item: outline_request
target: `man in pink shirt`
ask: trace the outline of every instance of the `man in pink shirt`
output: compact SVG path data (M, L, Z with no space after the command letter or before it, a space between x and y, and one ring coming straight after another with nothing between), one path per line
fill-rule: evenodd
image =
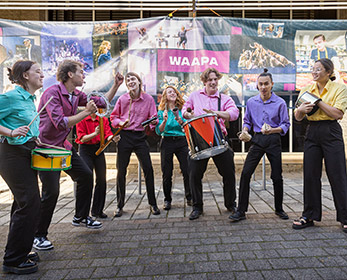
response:
M208 68L202 73L200 77L205 87L201 90L191 93L188 100L184 105L182 110L184 118L189 119L208 113L213 113L217 115L221 128L228 142L227 133L224 121L233 121L238 118L239 112L232 98L224 94L220 94L218 90L218 82L223 76L214 68ZM229 211L234 212L236 205L235 177L234 154L230 146L227 150L220 154L213 156L212 158L217 167L219 173L223 178L224 205ZM189 165L190 169L189 173L193 204L193 210L188 218L191 220L197 219L203 213L202 180L204 173L206 170L209 158L198 160L189 159Z
M115 213L115 217L121 217L123 213L123 209L125 201L126 175L131 153L135 152L143 170L145 178L148 201L150 205L150 209L153 215L159 215L160 211L157 205L155 194L154 181L154 176L152 164L150 156L150 151L142 123L152 118L157 116L157 112L154 100L152 96L142 91L142 80L135 72L128 72L125 77L125 81L129 92L123 95L118 99L110 118L112 126L116 128L123 125L127 121L129 122L120 133L121 138L117 146L117 205L117 209ZM157 123L156 119L151 121L150 126L153 130Z

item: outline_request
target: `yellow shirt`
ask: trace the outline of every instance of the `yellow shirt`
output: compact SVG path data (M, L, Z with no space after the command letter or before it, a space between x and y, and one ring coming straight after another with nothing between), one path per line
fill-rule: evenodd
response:
M315 83L311 85L305 87L301 90L298 99L306 90L313 94L322 99L323 102L333 107L345 112L347 108L347 88L345 85L334 82L329 80L325 86L321 94L319 94L319 90L317 84ZM319 108L313 115L306 117L310 121L333 120L335 119L328 116L323 110Z

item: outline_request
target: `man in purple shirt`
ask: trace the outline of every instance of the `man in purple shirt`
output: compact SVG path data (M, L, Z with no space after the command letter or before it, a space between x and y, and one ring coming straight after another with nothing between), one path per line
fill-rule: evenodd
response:
M224 94L220 94L218 90L218 82L223 76L214 68L207 68L201 75L201 80L204 84L204 89L191 93L188 100L184 105L182 110L184 118L191 119L197 116L208 113L212 113L216 114L223 132L225 137L227 133L225 126L224 121L235 121L238 117L239 111L231 97ZM218 155L213 156L212 158L217 167L219 173L223 178L224 205L229 211L233 212L236 205L235 176L234 153L230 147L225 151ZM193 210L188 218L191 220L197 219L203 212L203 204L202 179L208 163L209 158L198 160L189 159L189 177L192 194L193 206Z
M51 97L54 97L40 115L40 140L42 143L61 147L72 151L72 168L65 171L77 184L76 194L75 215L72 222L73 226L85 226L88 228L96 229L102 227L101 223L92 219L89 215L93 185L93 176L92 172L86 164L79 156L76 151L66 139L73 126L83 119L91 114L96 112L97 107L105 107L105 101L98 97L92 97L88 103L86 94L75 88L82 86L85 78L82 63L71 60L65 60L59 66L57 72L57 79L61 83L52 86L45 91L41 98L38 110L42 108ZM52 244L47 238L48 230L59 195L59 187L60 171L40 171L39 176L42 183L42 192L39 221L37 230L34 241L33 247L38 250L49 250L53 248ZM116 73L114 84L105 96L110 101L114 96L118 88L123 81L123 76L118 73ZM77 113L78 106L87 106L81 112Z
M259 76L257 82L257 87L259 91L258 95L251 98L247 101L246 110L244 118L243 132L239 137L241 141L249 142L247 136L252 127L255 133L252 139L252 145L249 150L242 172L240 181L238 210L228 218L234 221L238 221L246 219L245 212L247 212L249 202L250 180L260 160L265 153L271 165L271 178L273 182L274 190L275 210L275 214L282 219L288 219L288 215L284 212L282 207L283 197L283 180L282 176L281 145L281 136L285 135L289 128L290 124L288 116L287 107L285 101L272 92L273 83L272 76L266 68Z

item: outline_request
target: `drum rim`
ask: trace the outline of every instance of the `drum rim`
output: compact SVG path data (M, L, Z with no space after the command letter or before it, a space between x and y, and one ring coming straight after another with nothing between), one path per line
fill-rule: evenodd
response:
M36 151L47 154L52 154L56 156L61 156L72 155L72 151L68 150L62 150L51 148L37 148L32 150L32 154L37 154L35 153ZM53 151L54 151L58 151L61 153L57 153L55 155ZM38 153L37 155L39 155ZM51 152L48 152L49 151Z
M214 113L208 113L206 114L200 115L191 119L190 119L183 123L182 127L183 125L183 127L191 122L201 118L208 117L215 117L218 115Z

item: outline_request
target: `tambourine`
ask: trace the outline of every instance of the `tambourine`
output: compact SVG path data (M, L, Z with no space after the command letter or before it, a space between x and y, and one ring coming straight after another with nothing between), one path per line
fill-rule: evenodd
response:
M109 115L111 111L111 105L109 101L105 96L103 93L95 91L90 92L92 93L87 94L87 101L89 102L92 96L95 96L103 98L106 104L106 108L102 108L106 111L103 113L96 112L95 114L100 117L102 118L103 117L109 116Z

